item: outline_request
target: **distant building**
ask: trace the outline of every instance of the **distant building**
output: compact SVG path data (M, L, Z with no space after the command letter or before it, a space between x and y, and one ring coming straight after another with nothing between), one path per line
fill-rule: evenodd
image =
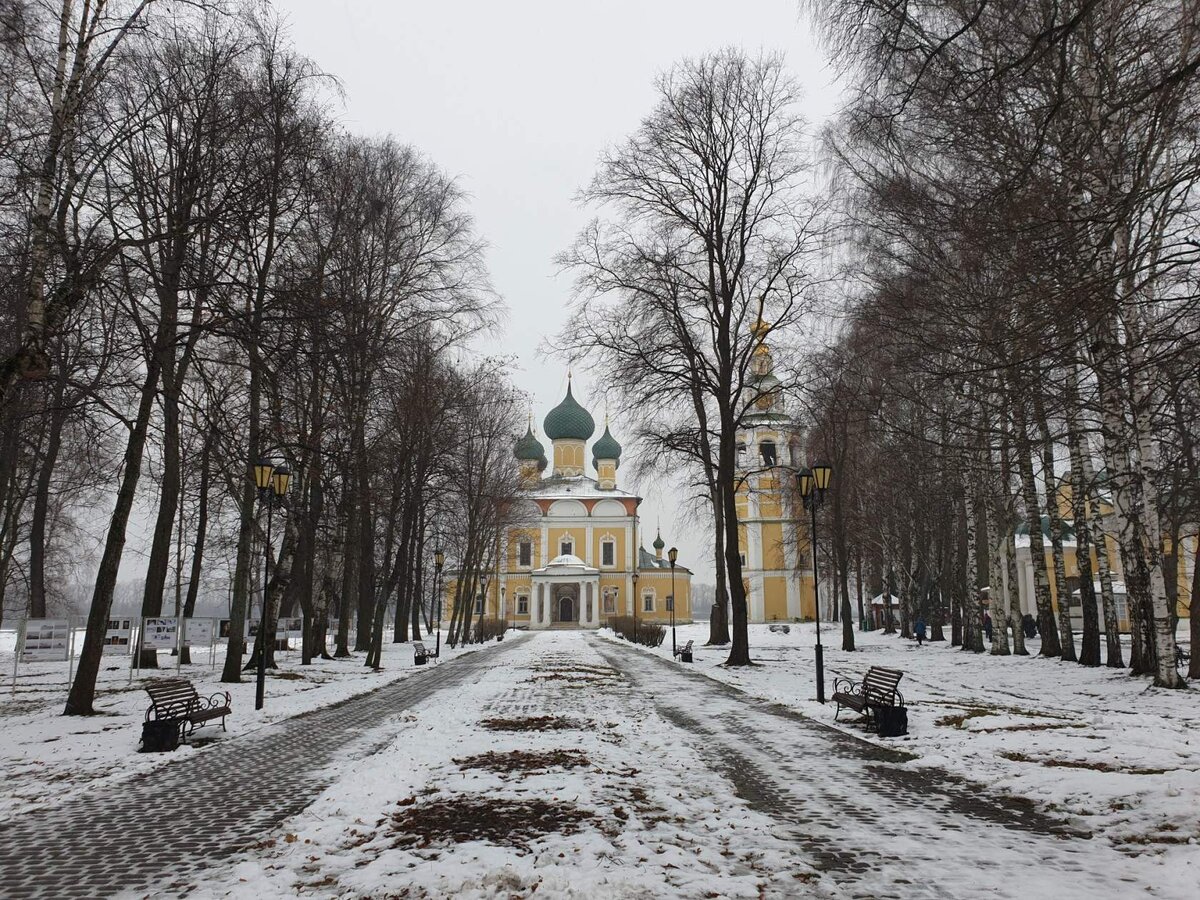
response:
M651 554L641 546L638 511L642 498L618 487L617 478L622 449L607 427L592 446L591 465L597 477L586 475L586 449L596 427L592 416L575 399L569 384L565 398L546 416L542 428L552 444L552 467L531 427L513 448L528 506L527 524L508 529L500 562L488 586L488 596L475 599L476 616L486 602L486 613L532 629L595 629L612 616L636 614L642 620L661 623L671 621L672 576L661 535L656 535ZM691 571L677 561L674 578L676 622L692 621L690 594ZM454 581L448 578L444 596L453 597Z
M792 508L790 481L796 469L804 464L793 447L795 430L791 417L784 410L779 381L773 373L774 365L770 348L764 338L769 326L760 319L753 328L760 339L753 361L750 387L758 394L754 411L746 417L746 425L738 433L738 489L736 498L744 581L746 585L749 621L758 623L813 618L815 614L813 583L805 515Z

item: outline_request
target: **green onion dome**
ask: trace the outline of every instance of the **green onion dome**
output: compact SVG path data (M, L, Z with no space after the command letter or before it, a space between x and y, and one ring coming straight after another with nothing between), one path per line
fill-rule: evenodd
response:
M518 460L527 461L537 461L540 469L545 469L547 462L543 446L533 434L530 426L525 435L518 440L514 448L514 455Z
M588 440L594 432L595 424L592 417L573 397L570 383L566 396L560 404L550 411L544 421L543 430L552 441L561 439Z
M618 467L622 448L620 444L614 439L607 425L603 434L593 447L593 466L596 467L598 460L615 460Z
M665 547L665 542L661 539L661 534L657 534L655 539L652 545L655 550L660 551Z

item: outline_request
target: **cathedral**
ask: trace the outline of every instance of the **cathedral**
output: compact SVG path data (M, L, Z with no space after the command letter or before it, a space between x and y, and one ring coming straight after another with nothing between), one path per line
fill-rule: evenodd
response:
M543 433L551 443L552 464L531 425L513 448L527 505L520 524L508 529L500 562L487 587L488 598L476 600L476 614L484 601L487 611L520 627L590 629L602 627L609 616L634 616L648 622L670 623L672 602L676 623L691 622L690 570L677 561L673 576L661 535L655 535L652 554L644 549L638 511L642 498L617 486L622 449L606 424L603 434L591 446L590 472L587 465L588 444L597 429L591 414L575 400L569 382L566 396L543 420Z

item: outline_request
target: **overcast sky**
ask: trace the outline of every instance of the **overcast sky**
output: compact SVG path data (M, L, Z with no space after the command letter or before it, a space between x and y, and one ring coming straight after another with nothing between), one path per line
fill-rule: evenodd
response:
M388 133L421 149L468 190L480 234L489 244L488 262L493 281L509 309L505 332L480 350L515 355L514 382L534 398L537 423L565 392L567 370L562 362L538 356L539 343L568 323L569 277L557 274L552 258L567 246L590 215L572 199L592 175L599 153L633 131L654 105L653 78L681 58L732 45L785 53L786 63L805 90L804 112L814 127L829 116L838 102L831 76L795 0L619 0L589 4L558 0L426 0L275 0L299 50L340 80L345 92L343 119L349 130L366 135ZM664 539L679 546L681 560L710 581L713 566L703 530L686 526L675 502L672 484L632 484L646 499L642 507L642 533L651 534L660 517ZM576 394L602 424L601 387L576 367ZM619 423L613 423L616 438L625 439Z

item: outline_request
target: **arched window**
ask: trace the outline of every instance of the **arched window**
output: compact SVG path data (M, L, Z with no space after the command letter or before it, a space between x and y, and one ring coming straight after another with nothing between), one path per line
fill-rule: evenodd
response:
M517 615L529 615L529 596L522 594L517 594Z
M760 443L759 447L762 460L764 465L768 467L772 467L776 465L778 459L776 445L774 441L770 440L765 440Z
M601 567L615 567L616 562L615 560L616 542L614 538L606 534L601 540Z
M528 538L521 538L518 544L518 565L524 568L528 568L532 566L532 541Z
M651 613L655 611L655 592L651 589L647 589L643 594L643 612Z
M570 535L566 535L561 538L559 552L560 555L574 555L574 539Z
M603 593L603 612L606 614L615 614L617 609L618 589L614 587L606 588Z

